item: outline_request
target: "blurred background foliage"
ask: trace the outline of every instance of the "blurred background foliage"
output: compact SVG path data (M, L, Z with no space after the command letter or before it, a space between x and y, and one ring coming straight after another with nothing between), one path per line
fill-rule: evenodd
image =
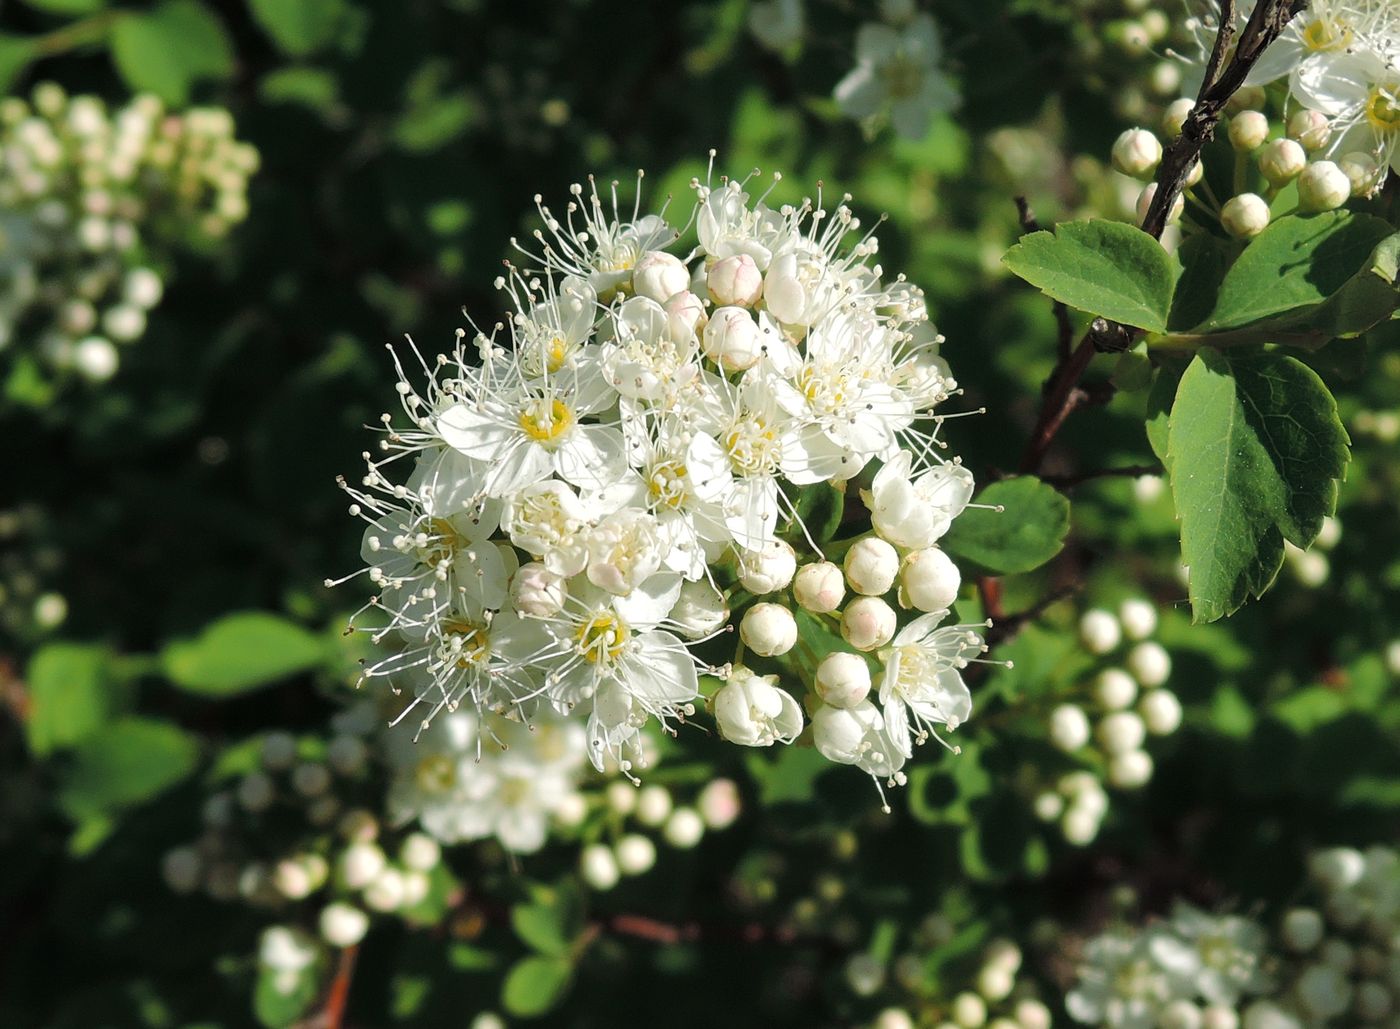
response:
M948 442L984 482L1015 466L1056 354L1050 303L1003 272L998 259L1022 231L1012 197L1025 194L1045 223L1121 209L1103 160L1114 137L1150 101L1150 59L1118 38L1132 11L1107 0L939 0L933 6L964 103L917 141L862 130L830 100L866 5L811 2L802 43L776 55L750 36L746 0L638 4L621 0L165 0L11 0L0 7L0 84L21 95L38 80L119 103L132 93L226 107L261 157L243 226L173 269L162 304L112 380L36 391L14 348L0 353L0 567L5 589L0 625L0 868L0 1024L18 1026L233 1026L250 1024L261 912L168 890L160 855L193 836L208 791L249 767L258 733L283 727L313 741L349 697L358 651L340 636L356 587L326 590L323 579L354 567L359 535L333 479L356 468L371 424L391 400L388 344L410 335L426 354L448 350L465 310L484 326L500 314L493 279L511 238L535 228L534 193L558 200L587 172L630 185L642 167L646 206L671 193L682 208L712 146L720 169L783 171L779 197L849 190L868 224L881 214L881 263L923 286L973 417L948 423ZM851 1025L901 997L938 997L985 939L1053 921L1072 937L1100 925L1123 884L1152 912L1171 899L1286 901L1307 846L1393 838L1400 809L1400 712L1385 648L1400 631L1399 458L1400 352L1374 339L1365 360L1316 358L1352 426L1356 452L1341 499L1342 539L1306 585L1297 576L1226 624L1189 626L1169 502L1145 483L1109 477L1069 487L1073 528L1063 555L1044 570L1003 580L1005 610L1021 611L1055 590L1073 592L1002 650L1017 666L982 678L960 757L929 752L885 816L864 777L797 749L742 754L696 731L671 744L661 781L725 772L740 783L746 814L735 827L611 892L579 895L568 844L513 862L489 844L451 852L453 875L479 903L412 924L378 924L359 953L346 1025L469 1025L474 1012L500 1008L503 972L533 952L500 914L555 883L541 904L569 935L562 972L517 986L558 1025L613 1025L638 1016L679 1024ZM1162 745L1151 785L1120 797L1095 845L1077 849L1031 815L1030 797L1073 762L1044 741L1044 716L1098 668L1074 635L1080 610L1145 596L1157 606L1186 726ZM1139 393L1073 418L1045 468L1051 478L1150 462ZM945 914L959 932L926 949L921 980L860 997L843 972L853 953L903 954L927 914ZM629 913L697 929L662 941L608 930ZM261 1020L286 1025L321 994L319 984L285 1012L262 1002ZM1034 974L1062 987L1068 971L1052 946Z

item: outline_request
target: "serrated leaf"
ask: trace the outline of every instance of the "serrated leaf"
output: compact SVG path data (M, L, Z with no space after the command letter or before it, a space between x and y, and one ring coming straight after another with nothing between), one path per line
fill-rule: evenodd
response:
M1168 420L1181 377L1180 370L1173 366L1163 366L1157 370L1148 396L1145 417L1145 429L1149 444L1157 458L1165 463L1168 443Z
M511 923L518 937L530 947L546 956L559 957L568 953L569 941L566 936L560 911L545 904L516 904L511 911Z
M249 0L249 6L254 19L263 30L267 32L283 51L294 56L304 56L331 42L343 20L346 10L345 0Z
M968 508L955 521L941 543L944 550L995 574L1021 573L1040 567L1059 553L1070 526L1070 503L1063 495L1033 476L1018 476L989 485L977 497L977 503L1005 509L1000 511L977 508Z
M222 79L231 75L234 67L234 51L222 23L197 0L170 0L150 11L125 13L116 21L112 33L112 55L122 76L133 89L152 92L170 104L182 105L188 102L193 83L205 79Z
M1400 236L1385 220L1344 210L1312 215L1281 217L1250 243L1226 273L1210 314L1192 331L1192 335L1233 332L1247 329L1261 341L1318 346L1334 338L1355 336L1392 315L1400 305L1396 266L1400 258Z
M1008 251L1003 260L1012 272L1070 307L1155 333L1165 332L1176 274L1171 259L1155 239L1129 224L1100 220L1059 224L1053 232L1041 231L1026 236Z
M172 643L162 651L161 660L165 673L175 685L192 692L213 696L228 696L263 686L314 667L328 656L321 638L288 620L265 612L243 612L229 615L213 623L193 640Z
M573 971L571 963L563 958L532 956L523 959L512 966L503 983L501 998L502 1006L508 1013L520 1017L534 1017L545 1013L552 1009L566 992Z
M41 647L26 670L30 708L25 729L31 751L37 756L45 756L56 750L73 746L91 735L110 720L126 699L126 691L110 681L109 654L105 647L69 643L56 643Z
M76 821L84 821L149 800L186 777L194 770L198 753L194 740L175 724L159 720L139 717L128 717L110 723L88 737L74 749L72 765L64 772L58 796L60 807Z
M1314 372L1295 359L1276 353L1230 356L1206 347L1195 357L1182 378L1170 416L1167 463L1182 534L1183 561L1190 569L1189 591L1195 621L1211 621L1234 612L1250 597L1260 597L1273 582L1282 563L1284 540L1307 548L1320 530L1323 518L1334 511L1338 485L1349 456L1348 437L1339 419L1334 398Z
M1239 253L1241 245L1201 232L1186 239L1177 250L1176 257L1182 269L1175 286L1168 322L1169 330L1186 330L1204 320L1214 308L1224 278L1233 260Z

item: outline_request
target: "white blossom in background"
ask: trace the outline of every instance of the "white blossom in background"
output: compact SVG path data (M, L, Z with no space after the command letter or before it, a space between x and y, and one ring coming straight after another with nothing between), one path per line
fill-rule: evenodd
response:
M934 116L954 110L960 102L959 90L943 69L943 50L940 32L932 17L920 12L900 26L873 22L862 25L855 36L856 65L836 86L834 96L846 115L864 121L887 116L898 135L911 139L923 139Z
M724 738L746 747L791 743L805 727L796 683L767 673L827 656L804 654L794 613L802 606L831 620L851 646L887 667L878 696L829 719L816 744L825 754L895 783L915 744L962 723L972 708L960 671L986 650L977 626L948 625L940 607L899 631L900 571L912 553L943 558L931 549L971 500L972 476L941 451L939 406L957 392L919 290L876 264L878 245L843 199L831 207L822 195L779 207L710 171L681 225L620 202L617 187L577 186L561 213L536 199L543 226L518 246L528 261L496 280L511 310L490 332L460 333L455 353L420 365L418 377L398 365L404 429L385 414L383 438L358 485L343 484L366 527L361 554L374 594L356 621L389 651L366 667L365 678L385 678L407 695L419 732L403 732L396 802L444 841L494 835L515 851L539 847L548 815L566 798L572 766L533 765L531 739L546 733L577 739L596 769L617 768L630 777L647 762L641 743L648 724L670 728L696 715L703 673L729 682L709 704ZM842 568L824 559L797 511L802 490L853 490L847 481L878 465L866 495L876 533L855 542L844 568L854 596L847 604ZM917 599L953 601L961 579L945 557L930 582L915 581ZM751 659L781 663L748 673Z
M93 382L110 378L119 367L119 349L145 334L148 314L160 302L163 291L162 269L180 247L219 240L248 214L247 181L260 164L257 150L235 138L232 116L221 108L193 108L181 113L169 111L153 96L141 95L113 111L97 96L69 96L54 83L41 83L28 101L14 96L0 100L0 350L23 347L24 355L59 373L74 373Z

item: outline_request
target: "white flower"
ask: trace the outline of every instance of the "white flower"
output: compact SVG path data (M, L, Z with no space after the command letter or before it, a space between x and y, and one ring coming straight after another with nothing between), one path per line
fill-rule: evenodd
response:
M501 508L500 526L509 536L512 543L546 565L549 570L563 577L575 575L584 570L588 557L588 541L586 530L598 512L565 483L551 479L528 485L510 494Z
M954 109L960 100L957 90L938 66L942 56L942 47L937 26L928 14L919 14L902 30L872 22L861 27L856 38L857 65L835 88L835 97L845 113L854 118L867 119L887 110L897 134L912 139L920 139L926 134L931 116Z
M1066 996L1066 1009L1073 1019L1086 1024L1108 1026L1114 1029L1153 1029L1160 1011L1175 997L1187 995L1189 988L1170 972L1160 967L1151 954L1148 935L1144 933L1109 933L1096 938L1087 945L1076 986Z
M805 27L803 0L764 0L751 6L748 21L750 30L760 43L771 50L779 51L784 50L800 40Z
M823 704L814 711L812 720L814 745L827 759L837 763L856 765L877 779L898 779L906 757L891 738L884 717L872 701L865 700L847 709Z
M967 506L973 491L972 475L958 463L948 462L936 466L913 478L912 457L907 451L902 451L879 470L866 497L874 529L880 537L897 546L909 549L929 548L946 533L952 522Z
M771 746L774 742L791 743L801 731L803 724L802 712L796 700L787 691L777 688L777 676L757 676L746 668L735 668L712 702L717 725L726 739L744 746Z
M1244 996L1260 993L1269 985L1262 968L1268 943L1268 933L1254 921L1238 916L1209 914L1183 902L1176 902L1170 920L1161 931L1148 934L1147 945L1154 959L1171 974L1193 983L1201 998L1211 1004L1234 1005Z
M972 703L970 693L962 679L961 672L970 659L986 650L982 638L966 626L937 627L947 612L935 612L917 618L896 635L889 650L882 655L885 665L880 681L879 696L894 745L906 756L911 756L913 741L922 742L931 734L935 736L934 725L955 729L971 715Z

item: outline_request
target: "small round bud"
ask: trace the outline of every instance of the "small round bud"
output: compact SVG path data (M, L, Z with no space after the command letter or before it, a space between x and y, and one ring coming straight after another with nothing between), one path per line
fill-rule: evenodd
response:
M1064 810L1064 799L1059 793L1047 790L1040 793L1033 800L1032 809L1036 818L1044 823L1054 821L1060 817Z
M1014 973L1006 968L994 965L985 965L979 972L976 981L976 987L979 994L988 1001L994 1002L1002 1000L1010 994L1015 985Z
M1261 146L1267 140L1269 131L1269 120L1263 113L1253 110L1247 110L1234 115L1229 124L1228 133L1231 144L1237 151L1251 152Z
M1129 711L1115 711L1101 719L1096 734L1099 742L1108 754L1122 754L1135 750L1141 746L1145 739L1146 731L1143 721L1136 713Z
M633 268L632 279L633 290L636 294L663 304L673 296L687 289L690 283L690 272L676 256L662 251L648 251L641 256Z
M1223 205L1221 213L1221 224L1230 235L1239 239L1250 239L1262 233L1270 222L1270 212L1268 204L1262 197L1252 193L1243 193L1233 197Z
M102 327L105 335L118 342L130 342L141 336L146 331L147 319L144 310L132 304L118 304L108 309L102 316Z
M1296 141L1309 152L1319 150L1327 144L1331 136L1331 122L1322 112L1308 109L1299 109L1289 119L1287 125L1287 134L1290 140Z
M1162 145L1155 135L1147 129L1135 128L1121 133L1112 147L1112 164L1117 171L1135 178L1144 179L1151 175L1162 158Z
M1187 98L1179 98L1168 105L1163 115L1161 126L1163 134L1169 139L1173 139L1180 134L1187 118L1195 106L1194 100Z
M763 290L763 277L752 257L747 254L739 254L720 259L709 269L706 280L707 289L711 297L718 305L747 307L752 305L761 297Z
M1338 847L1315 852L1308 860L1309 872L1315 880L1334 891L1349 888L1359 881L1365 871L1365 862L1361 853L1353 848Z
M261 771L255 771L244 776L239 782L236 792L238 803L246 812L257 813L267 810L273 803L276 797L276 789L272 779Z
M123 294L126 301L138 307L148 310L154 307L160 302L163 292L163 285L160 276L149 268L139 267L133 269L126 274L123 285Z
M272 884L279 894L290 900L301 900L308 896L315 888L311 874L304 863L296 859L290 858L279 861L274 867L272 873Z
M119 365L119 357L116 348L109 339L99 336L90 336L77 343L73 351L74 366L83 377L92 382L103 382L114 375Z
M379 831L379 823L373 813L364 809L355 809L346 813L340 820L337 830L344 839L350 842L371 842L376 839Z
M1298 187L1300 208L1305 211L1316 212L1332 210L1341 206L1350 198L1352 189L1350 178L1338 165L1330 161L1317 161L1308 165L1298 178Z
M1316 546L1326 550L1331 550L1340 542L1342 531L1340 520L1331 516L1325 516L1314 542Z
M1101 609L1091 609L1081 617L1079 625L1079 637L1090 654L1103 655L1117 647L1121 640L1121 627L1112 613Z
M1023 957L1020 949L1013 941L1003 938L997 938L989 943L983 954L983 961L985 965L992 965L1007 970L1013 975L1020 969Z
M365 903L371 910L386 913L398 910L404 904L406 892L404 876L400 871L394 868L385 868L365 890L363 897Z
M1047 1006L1040 1001L1028 998L1018 1002L1014 1010L1014 1018L1022 1029L1050 1029L1052 1022L1052 1015Z
M1072 805L1065 813L1061 821L1061 831L1067 842L1077 846L1086 846L1097 836L1101 821L1101 815L1093 810Z
M1376 191L1385 177L1381 164L1370 154L1363 152L1349 152L1339 159L1338 166L1351 182L1352 197L1368 197Z
M877 597L859 596L846 606L841 615L841 634L848 644L860 651L872 651L887 644L894 636L897 622L896 613L885 601Z
M1104 670L1096 679L1094 685L1094 696L1098 703L1107 711L1119 711L1130 707L1138 694L1138 683L1122 669L1110 668Z
M1243 1029L1302 1029L1303 1022L1291 1007L1287 1008L1271 1000L1256 1000L1244 1012Z
M699 338L709 320L702 300L695 294L686 289L669 298L663 305L666 314L668 330L673 339L680 341L687 341L694 337Z
M1059 749L1067 753L1072 753L1085 745L1090 737L1090 725L1087 717L1081 708L1073 704L1061 704L1052 711L1049 723L1049 735L1052 743Z
M1145 221L1157 191L1157 183L1151 182L1140 193L1136 206L1136 212L1140 222ZM1173 201L1167 217L1167 223L1178 221L1184 211L1184 199L1179 192Z
M585 882L594 889L603 892L612 889L620 879L620 871L617 860L612 849L602 844L592 844L583 848L580 857L580 873Z
M1154 766L1150 755L1142 750L1130 750L1114 755L1110 760L1108 770L1108 780L1114 786L1120 789L1136 789L1145 785L1151 779Z
M760 656L771 657L785 654L795 645L797 638L797 627L792 612L774 603L758 603L749 608L740 622L740 636L746 646Z
M701 792L697 800L697 807L707 827L717 830L725 829L737 819L741 811L742 804L737 785L732 779L722 778L710 782Z
M1201 1029L1239 1029L1240 1021L1235 1008L1222 1005L1210 1005L1202 1009L1202 1018Z
M891 1007L883 1010L877 1015L875 1020L872 1024L871 1029L916 1029L915 1023L910 1015L904 1009Z
M363 768L368 756L368 747L360 737L348 735L340 735L333 738L327 748L327 763L337 773L344 776L353 775Z
M1321 1021L1326 1021L1339 1015L1349 1007L1352 999L1352 987L1345 974L1337 968L1327 965L1312 965L1305 970L1299 978L1297 984L1298 997L1304 1008Z
M1158 1017L1157 1026L1161 1029L1201 1029L1202 1019L1201 1011L1192 1001L1182 998L1173 1001L1166 1006Z
M1166 689L1156 688L1144 693L1138 705L1138 711L1148 731L1154 735L1163 736L1169 735L1178 729L1182 720L1182 708L1180 702L1174 693Z
M739 552L737 567L739 582L747 590L757 596L784 589L792 582L796 569L796 556L792 546L781 540L773 540L754 550L744 549Z
M1332 898L1328 906L1330 919L1334 924L1347 931L1356 928L1364 917L1365 913L1360 901L1355 896L1344 894ZM1322 963L1345 973L1353 969L1356 957L1356 950L1343 939L1336 937L1325 939L1319 950L1318 955ZM1353 905L1344 917L1339 917L1336 901L1345 899Z
M900 570L900 601L908 606L923 612L946 610L955 602L961 585L960 571L944 551L936 547L913 551L906 556Z
M1321 944L1325 931L1325 924L1320 912L1310 908L1294 908L1285 913L1282 923L1282 935L1285 945L1294 952L1303 953L1311 950Z
M512 605L517 612L528 617L547 618L557 614L563 607L566 595L566 589L563 577L549 570L543 563L530 562L520 566L511 580L510 593Z
M294 789L299 795L308 798L318 797L326 793L332 782L331 772L325 765L318 762L306 762L296 766L291 775L291 782Z
M346 887L352 890L360 890L369 885L386 866L387 860L382 850L374 843L356 843L345 849L340 858L339 867L340 878Z
M1291 139L1276 139L1263 146L1258 155L1259 170L1266 180L1276 187L1284 185L1298 176L1307 167L1307 159L1305 150L1299 143Z
M663 837L669 845L678 849L690 849L696 846L702 838L705 830L705 824L701 815L691 808L680 808L673 812L663 828Z
M835 651L823 658L816 670L815 687L817 693L825 703L837 708L849 709L864 701L870 692L872 683L870 671L865 659L854 653Z
M637 789L628 781L619 780L609 783L605 791L605 800L609 809L614 813L626 817L635 811L637 800Z
M319 921L320 933L327 942L336 947L346 948L356 945L364 938L369 926L369 918L365 912L345 902L334 902L322 910Z
M185 846L175 848L165 853L161 862L161 873L168 887L174 892L181 894L190 894L199 886L203 871L203 862L197 850L192 847Z
M647 837L639 834L629 834L622 837L616 848L616 859L619 870L625 875L639 875L648 871L655 865L657 854L654 843Z
M1393 999L1391 994L1382 983L1369 979L1358 984L1355 996L1355 1011L1360 1018L1369 1022L1380 1022L1390 1014L1393 1008Z
M1184 181L1185 188L1190 188L1195 186L1201 182L1204 174L1204 168L1202 163L1198 158L1192 162L1187 171Z
M664 786L652 785L641 789L637 797L636 818L642 824L655 827L665 822L671 811L672 801L670 792Z
M880 538L872 536L859 540L848 550L843 565L845 576L853 591L866 596L882 596L890 590L899 571L900 563L898 555L894 547Z
M845 967L846 980L853 992L860 996L871 996L881 988L885 979L885 970L883 964L872 955L865 953L858 953L849 958Z
M291 734L284 731L276 731L268 734L263 740L261 750L261 764L269 771L284 771L292 767L297 758L297 739Z
M987 1010L985 1001L975 993L969 992L964 992L955 997L950 1007L950 1013L954 1022L963 1029L977 1029L985 1024L987 1017Z
M1171 659L1165 649L1155 642L1147 641L1136 645L1130 652L1127 659L1127 668L1143 687L1151 688L1163 685L1168 679L1171 669Z
M402 864L409 870L426 873L431 872L441 861L441 846L435 839L423 833L412 833L404 839L400 849L399 857Z
M1130 640L1141 640L1152 634L1157 627L1157 614L1155 606L1149 601L1141 599L1127 599L1120 605L1118 615L1124 634Z
M722 595L704 578L683 582L677 599L668 617L668 621L676 626L681 634L693 640L712 634L722 628L728 621L730 610Z
M845 596L845 579L841 568L833 563L824 561L804 565L796 573L793 585L794 598L803 609L817 613L827 613L837 610Z
M1240 88L1231 96L1226 105L1226 113L1232 115L1248 110L1260 110L1266 102L1267 95L1262 86L1247 85Z
M752 315L742 307L726 306L713 311L704 330L702 347L706 355L727 372L743 371L754 366L762 355L762 334Z

